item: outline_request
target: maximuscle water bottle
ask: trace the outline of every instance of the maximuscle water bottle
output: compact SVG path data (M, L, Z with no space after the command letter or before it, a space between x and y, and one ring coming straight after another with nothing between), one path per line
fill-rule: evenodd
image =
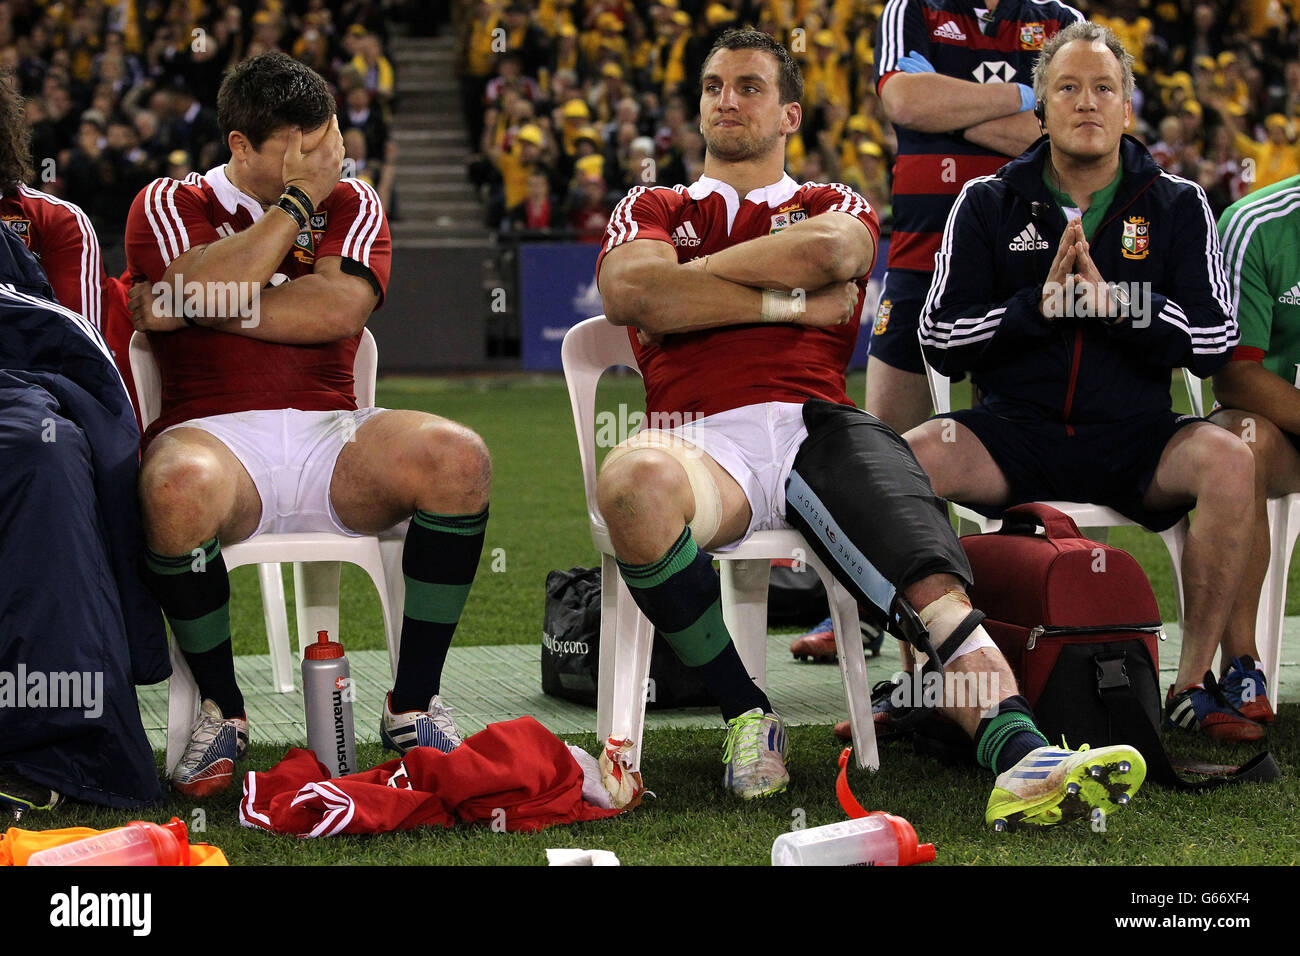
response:
M931 862L936 858L933 844L919 845L913 828L905 819L882 812L876 812L860 818L781 834L773 844L771 860L773 866L836 866L857 865L900 866Z
M186 825L174 816L168 824L160 825L143 821L133 821L126 826L99 833L31 854L28 866L183 866L189 863L189 846Z
M318 641L305 649L302 671L308 745L334 778L356 771L350 668L341 644L330 641L327 631L318 631Z

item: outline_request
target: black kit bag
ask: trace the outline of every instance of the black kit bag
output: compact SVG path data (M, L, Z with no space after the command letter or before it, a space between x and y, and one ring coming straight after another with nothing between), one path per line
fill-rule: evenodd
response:
M601 595L601 569L576 567L566 571L555 570L548 573L541 654L541 681L544 694L591 707L597 706L600 645ZM711 706L716 703L696 673L683 665L665 639L656 631L649 672L654 691L646 705L648 710Z
M1126 744L1135 747L1146 758L1149 779L1174 790L1195 791L1246 780L1267 781L1279 777L1278 765L1266 751L1239 767L1188 764L1176 768L1165 750L1159 730L1162 711L1158 680L1158 640L1164 636L1157 603L1144 572L1129 553L1085 538L1068 515L1037 502L1006 509L999 532L962 537L976 581L970 592L973 605L985 613L985 628L1008 661L1044 735L1055 745L1064 737L1069 746ZM1188 783L1177 770L1198 772L1203 779Z
M768 592L768 625L774 627L809 626L817 624L828 616L828 601L825 588L816 572L802 562L786 558L772 560Z

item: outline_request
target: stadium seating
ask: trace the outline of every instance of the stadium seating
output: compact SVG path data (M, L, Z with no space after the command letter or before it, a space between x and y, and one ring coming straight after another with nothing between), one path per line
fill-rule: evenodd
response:
M236 544L222 546L222 555L228 570L248 564L258 564L275 691L286 694L294 689L285 599L280 563L294 562L296 616L300 653L321 629L338 639L338 605L340 561L357 565L369 575L379 594L391 667L395 674L405 585L400 570L401 537L350 536L328 533L265 533ZM173 675L170 682L166 765L169 772L183 752L200 704L197 689L185 660L173 640L171 652ZM160 405L160 376L146 336L138 332L132 336L129 353L138 396L141 419L146 428L158 416ZM378 350L369 330L364 330L354 363L355 389L359 407L373 407Z
M598 316L571 327L562 342L562 359L577 434L592 541L602 557L602 590L597 731L602 741L612 734L637 741L631 753L633 766L639 766L653 628L637 607L619 573L607 527L596 503L595 401L598 381L609 368L622 366L640 372L626 332ZM878 769L879 761L871 712L870 693L856 601L834 578L796 530L759 531L736 550L719 555L723 614L741 657L760 686L766 686L767 594L771 559L798 556L819 576L831 598L831 613L859 768Z
M1105 530L1113 527L1134 526L1138 525L1113 509L1100 505L1062 501L1045 501L1044 503L1070 516L1079 528L1087 530L1096 529ZM1189 527L1188 519L1184 516L1176 525L1158 534L1169 553L1172 564L1178 620L1183 620L1184 604L1182 577L1182 555ZM936 415L951 411L950 380L931 366L927 360L925 364L928 383ZM976 526L980 534L994 531L1002 525L1000 520L987 517L971 508L953 503L953 512L959 522L967 522ZM1200 380L1184 369L1184 379L1187 386L1194 413L1199 415L1202 406Z

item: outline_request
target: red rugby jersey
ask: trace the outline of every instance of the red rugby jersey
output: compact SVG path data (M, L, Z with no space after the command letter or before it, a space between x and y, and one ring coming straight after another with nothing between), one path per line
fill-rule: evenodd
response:
M49 280L59 304L81 315L102 331L107 281L98 240L90 219L82 209L75 204L21 184L17 193L0 198L0 217L23 240L39 261Z
M83 316L100 331L109 347L115 364L124 381L134 407L136 398L128 351L130 337L133 331L124 295L114 280L106 275L96 232L87 214L75 204L21 184L17 193L0 198L0 217L18 235L41 263L59 304Z
M161 414L145 436L147 440L169 426L194 418L258 409L340 410L356 408L352 367L360 334L334 342L307 346L272 343L205 328L185 328L174 332L149 334L161 375ZM182 181L166 178L155 180L137 196L127 217L126 240L128 268L133 281L158 282L169 264L193 246L215 242L250 227L264 213L260 204L230 183L223 165L201 175L193 172ZM291 280L312 273L317 261L334 255L353 260L369 270L382 298L391 270L391 241L386 217L374 188L359 179L342 179L314 215L276 271Z
M660 346L639 344L635 328L628 329L645 383L647 413L707 415L763 402L803 402L812 397L852 405L845 389L845 372L858 334L863 295L871 267L858 279L859 301L849 324L833 328L757 323L668 335ZM634 239L653 239L674 244L680 264L743 242L777 232L806 218L829 212L848 213L863 222L878 245L880 223L865 198L843 184L798 183L785 175L779 182L751 192L742 201L730 185L704 176L689 187L634 187L613 211L597 264L597 275L606 252Z

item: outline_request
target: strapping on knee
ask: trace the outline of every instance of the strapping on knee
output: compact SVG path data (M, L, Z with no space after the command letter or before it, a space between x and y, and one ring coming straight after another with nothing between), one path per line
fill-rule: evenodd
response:
M688 524L693 538L702 546L713 540L720 527L722 515L721 491L713 475L703 461L701 452L675 436L661 430L646 429L619 444L608 453L602 465L602 471L615 462L637 452L654 451L665 453L679 462L685 471L694 500L695 508L693 517Z

